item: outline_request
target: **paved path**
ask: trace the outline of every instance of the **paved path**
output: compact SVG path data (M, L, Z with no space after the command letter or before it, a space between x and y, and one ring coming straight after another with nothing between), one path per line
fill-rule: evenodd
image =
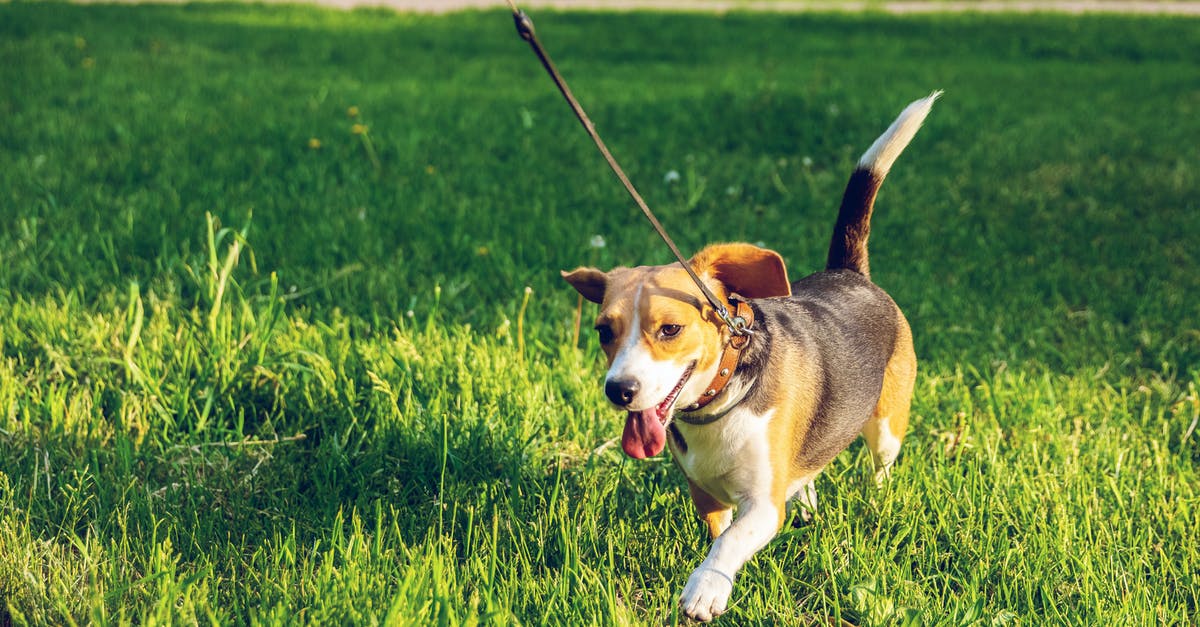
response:
M521 0L517 3L523 8L585 9L626 11L640 9L725 12L735 10L790 12L813 11L850 11L873 10L892 13L965 12L1031 12L1094 13L1098 12L1183 15L1200 16L1200 1L1185 0L886 0L565 0ZM471 9L507 8L505 0L298 0L341 8L368 6L388 7L401 11L440 13Z

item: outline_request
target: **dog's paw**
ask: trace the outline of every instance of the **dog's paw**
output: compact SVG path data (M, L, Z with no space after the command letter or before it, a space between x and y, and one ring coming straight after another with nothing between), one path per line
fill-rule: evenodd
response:
M707 622L718 616L724 612L732 592L733 582L730 576L714 569L702 566L692 573L680 597L680 605L686 615L696 620Z

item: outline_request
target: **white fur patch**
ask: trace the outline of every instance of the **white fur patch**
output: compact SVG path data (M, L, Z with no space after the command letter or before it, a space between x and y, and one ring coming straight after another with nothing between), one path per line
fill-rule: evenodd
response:
M770 448L767 427L775 412L773 408L763 414L757 414L747 409L735 408L721 419L706 425L691 425L677 421L676 424L688 445L686 454L676 451L676 459L687 476L709 494L724 503L738 505L747 498L769 494L772 483L774 470L770 465Z
M875 478L878 483L890 476L891 470L899 454L902 442L891 431L888 417L883 417L877 420L878 432L874 434L874 441L871 448L876 470Z
M870 170L881 178L886 175L900 154L913 138L929 113L934 102L943 92L935 91L929 96L909 104L889 127L860 158L858 167Z
M798 502L800 506L800 514L803 520L807 521L811 521L817 509L817 495L815 487L816 474L814 476L796 480L791 483L788 488L789 500L794 500Z

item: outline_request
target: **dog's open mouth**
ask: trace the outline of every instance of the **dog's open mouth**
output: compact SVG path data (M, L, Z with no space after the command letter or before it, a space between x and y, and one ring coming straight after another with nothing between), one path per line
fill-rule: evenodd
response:
M641 459L659 454L665 446L666 439L665 426L669 418L678 395L690 377L695 367L694 361L685 371L673 389L662 402L651 408L636 412L629 412L622 437L622 448L630 457Z
M692 362L685 371L673 389L661 403L655 407L660 423L665 424L670 415L670 411L679 393L690 378L695 366L695 362Z

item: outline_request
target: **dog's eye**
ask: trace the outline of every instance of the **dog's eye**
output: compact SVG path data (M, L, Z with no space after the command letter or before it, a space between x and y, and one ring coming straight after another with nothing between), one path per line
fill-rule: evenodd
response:
M599 341L602 345L606 345L613 341L614 335L612 328L607 325L600 325L595 328Z
M665 324L660 327L660 335L667 338L674 337L681 331L682 327L681 325L673 324Z

